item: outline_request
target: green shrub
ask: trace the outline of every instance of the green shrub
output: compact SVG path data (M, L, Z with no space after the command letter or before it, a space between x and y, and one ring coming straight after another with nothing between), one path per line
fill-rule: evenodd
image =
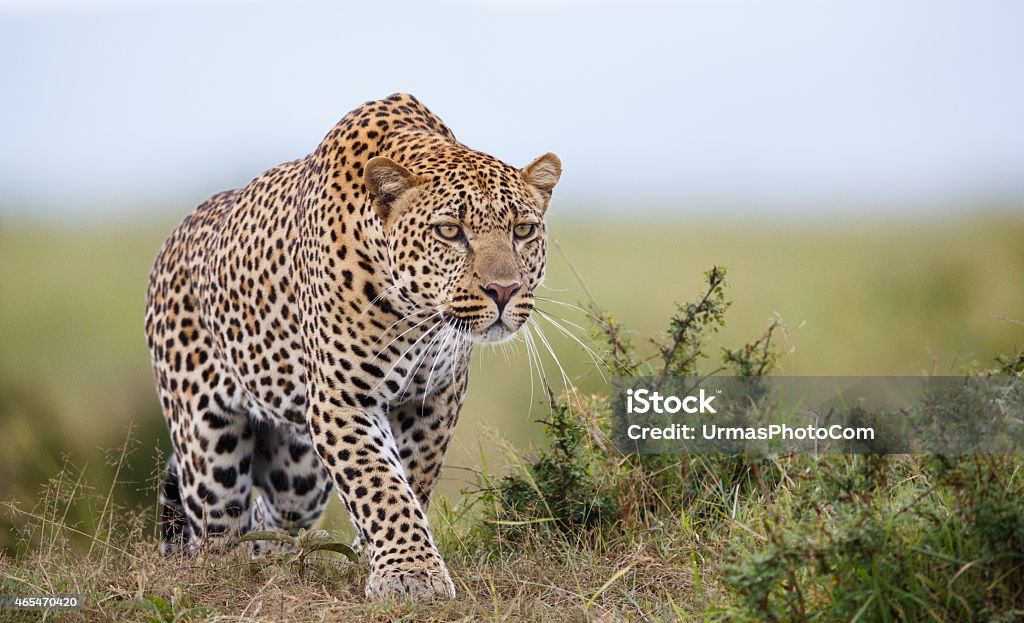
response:
M767 510L760 539L736 538L731 545L743 553L737 562L726 566L726 577L737 600L724 613L729 620L987 620L1024 615L1024 531L1024 483L1013 476L1022 463L1012 457L926 457L836 456L818 460L791 461L792 488Z
M495 483L486 482L481 489L492 535L513 539L525 530L555 530L576 536L587 535L596 543L631 537L640 527L650 527L686 507L697 521L709 520L734 496L737 485L744 494L755 488L769 488L775 483L765 480L767 459L741 456L703 457L692 459L661 455L625 456L615 454L607 437L610 426L610 408L606 397L580 397L573 388L558 396L548 387L550 414L544 425L549 446L521 465L519 470ZM592 311L597 323L597 337L606 343L608 353L603 365L616 376L689 377L727 372L740 376L759 376L770 371L777 359L771 341L778 324L773 322L760 338L736 350L722 349L719 367L705 373L702 364L711 358L705 340L724 326L729 303L725 297L726 269L717 266L705 274L706 288L696 300L678 306L663 337L655 342L658 358L653 361L639 359L628 335L616 321L595 306ZM708 483L713 483L718 496L706 497Z

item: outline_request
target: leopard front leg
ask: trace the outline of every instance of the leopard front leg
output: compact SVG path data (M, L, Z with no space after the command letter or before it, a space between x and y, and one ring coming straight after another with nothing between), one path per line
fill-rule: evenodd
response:
M468 373L468 369L454 376L454 383L440 392L422 399L411 399L391 408L389 412L390 425L397 444L405 475L419 501L423 511L427 512L431 494L440 475L442 464L462 406ZM366 545L361 533L357 535L351 546L358 552Z
M327 398L323 392L314 392L313 397L324 397L323 401L311 401L309 415L310 430L316 452L326 467L367 546L371 570L365 591L368 597L391 598L454 597L454 586L434 542L425 513L404 471L391 427L383 409L345 407L343 400Z
M430 496L439 477L446 452L461 410L468 379L468 365L452 376L452 382L438 392L422 399L409 400L392 409L389 414L390 421L406 476L418 498L422 508L426 510L429 504Z

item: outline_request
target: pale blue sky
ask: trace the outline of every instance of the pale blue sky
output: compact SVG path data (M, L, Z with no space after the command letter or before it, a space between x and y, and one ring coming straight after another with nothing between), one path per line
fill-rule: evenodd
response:
M0 9L0 214L42 209L60 214L153 208L153 199L190 206L215 191L244 183L264 168L309 153L340 116L361 102L401 90L413 93L448 122L462 142L519 165L550 149L562 155L566 171L559 192L569 209L582 210L600 200L613 206L742 204L801 209L910 203L922 206L1024 197L1024 7L1019 0L936 1L932 0L708 0L704 2L442 2L278 3L40 2L2 0Z

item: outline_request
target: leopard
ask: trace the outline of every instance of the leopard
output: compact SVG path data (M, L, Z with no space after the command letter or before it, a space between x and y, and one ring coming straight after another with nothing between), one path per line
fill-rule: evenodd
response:
M349 514L368 563L365 597L384 599L454 599L456 589L429 526L427 509L468 390L469 362L475 347L511 340L530 318L547 266L547 210L563 169L560 158L549 151L520 169L461 144L442 120L410 94L399 93L363 104L344 116L308 156L267 169L243 187L212 195L175 227L157 253L146 291L145 329L158 396L172 444L159 493L160 551L168 556L237 549L241 536L260 529L296 535L315 528L334 491Z

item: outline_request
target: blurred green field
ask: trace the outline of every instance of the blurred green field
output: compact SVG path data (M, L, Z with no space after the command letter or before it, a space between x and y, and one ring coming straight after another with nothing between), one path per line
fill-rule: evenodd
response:
M552 219L550 231L600 304L634 333L638 344L660 331L676 300L686 300L699 290L702 272L715 264L728 266L733 304L719 342L732 347L754 338L776 314L790 327L779 373L795 375L880 375L955 372L970 361L986 361L1024 342L1024 211L917 221L888 218L817 221L779 220L722 220L704 216L672 221ZM169 447L152 385L142 327L145 280L152 260L173 219L148 222L71 224L16 222L0 223L0 481L0 501L14 498L29 503L43 481L57 473L65 459L90 471L90 483L104 483L105 450L120 446L130 426L138 445L128 470L137 485L118 491L125 499L156 500L146 481L155 468L154 449ZM467 406L443 477L442 492L453 496L472 479L467 471L486 459L492 469L502 467L489 429L521 448L540 436L537 422L546 413L538 389L530 402L531 383L525 348L515 343L504 349L484 349L476 354ZM541 321L566 371L586 389L597 391L603 386L580 348ZM588 300L562 255L552 248L546 296L576 304ZM586 324L582 314L548 302L539 307L575 323ZM555 386L561 382L550 358L545 367ZM10 545L8 531L0 529L0 545Z

